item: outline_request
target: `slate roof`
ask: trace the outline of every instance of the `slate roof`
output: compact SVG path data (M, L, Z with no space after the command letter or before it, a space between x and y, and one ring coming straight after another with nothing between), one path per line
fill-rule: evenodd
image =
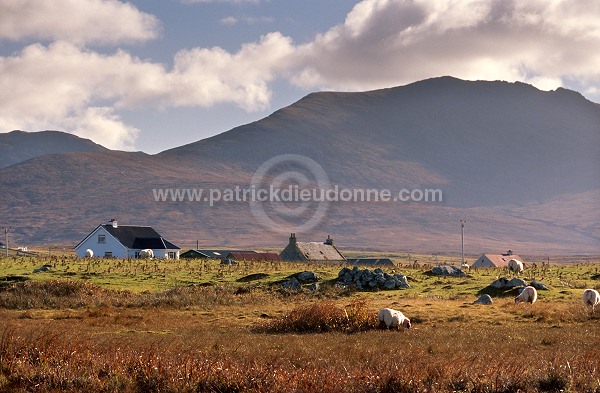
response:
M251 261L281 261L279 254L271 252L239 252L235 251L229 253L226 258L231 259L237 261L244 261L242 260Z
M91 236L99 227L103 228L123 245L129 249L167 249L171 250L180 248L172 243L163 238L152 227L144 226L119 225L115 227L111 224L104 224L99 226L81 241L75 248L76 248Z
M233 252L256 253L256 251L250 250L233 250L211 249L197 249L193 250L189 250L181 254L180 257L187 258L198 258L217 259L221 259L226 257L229 253Z
M296 245L297 249L304 255L307 260L322 261L341 261L345 259L337 249L333 245L329 245L321 242L297 242Z

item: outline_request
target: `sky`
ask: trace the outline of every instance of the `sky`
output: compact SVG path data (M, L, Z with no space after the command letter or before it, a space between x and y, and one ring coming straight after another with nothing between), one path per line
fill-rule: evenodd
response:
M363 91L409 84L419 80L448 75L467 80L500 80L525 82L545 91L563 87L576 90L592 101L600 103L600 1L594 0L319 0L288 1L278 0L138 0L128 2L116 0L0 0L0 132L58 130L87 138L112 149L142 151L152 154L212 136L265 117L315 91Z

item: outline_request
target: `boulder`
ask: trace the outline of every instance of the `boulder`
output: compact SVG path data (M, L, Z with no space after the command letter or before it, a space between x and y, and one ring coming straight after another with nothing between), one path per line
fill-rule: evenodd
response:
M519 278L514 278L510 280L509 281L506 277L502 277L490 284L491 287L497 289L508 289L520 287L524 287L528 285L525 281Z
M292 277L292 278L286 281L281 284L282 288L286 289L286 290L299 292L302 290L302 286L298 280L294 277Z
M538 281L534 280L529 284L537 290L548 290L548 287L544 284Z
M528 285L524 280L514 277L516 278L514 278L507 282L506 287L507 288L525 287Z
M348 285L353 284L356 290L372 290L383 289L387 290L398 289L404 289L410 287L405 276L398 274L391 275L378 268L374 270L364 269L360 269L355 266L353 269L346 268L342 268L338 274L338 282Z
M451 265L440 265L442 266L437 266L433 268L432 267L431 273L435 275L452 276L457 276L461 277L466 276L466 273L459 268L456 267Z
M489 305L493 304L493 301L490 295L486 294L484 294L480 296L480 298L475 301L474 304L478 304Z
M320 284L316 282L315 282L311 284L307 289L312 292L315 292L320 290Z
M296 275L296 277L300 283L314 283L318 281L319 280L319 276L315 273L311 271L304 271Z
M33 273L38 273L47 272L51 270L51 265L44 265L40 267L33 270Z

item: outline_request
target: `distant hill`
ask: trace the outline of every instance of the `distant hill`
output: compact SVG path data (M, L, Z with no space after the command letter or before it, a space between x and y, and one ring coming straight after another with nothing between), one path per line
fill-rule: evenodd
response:
M153 188L218 188L248 187L259 166L278 155L295 154L309 158L322 167L332 185L342 188L407 189L442 189L443 203L402 203L332 202L319 225L297 235L300 241L322 240L330 233L338 246L356 249L440 251L460 250L460 219L466 219L466 250L474 253L513 250L521 254L540 253L600 253L600 107L575 92L561 88L547 93L522 83L464 81L448 77L425 80L405 86L359 93L320 92L311 94L265 118L206 139L154 155L107 151L46 155L0 170L0 187L4 192L6 208L1 213L23 242L78 242L88 231L111 217L124 223L153 225L162 235L176 243L245 247L286 245L288 232L264 230L252 213L248 203L163 202L154 200ZM304 181L291 163L282 163L286 175ZM265 177L273 183L281 180L275 173Z
M70 152L108 151L108 149L89 140L78 137L74 135L58 131L25 132L16 130L8 133L0 133L0 168L2 168L22 162L26 160L47 154Z

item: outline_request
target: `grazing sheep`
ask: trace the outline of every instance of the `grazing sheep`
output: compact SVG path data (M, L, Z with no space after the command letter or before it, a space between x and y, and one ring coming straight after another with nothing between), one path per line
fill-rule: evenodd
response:
M508 263L508 271L510 272L514 272L515 274L519 274L523 273L523 263L520 261L516 259L510 259Z
M470 266L465 261L465 263L461 265L460 269L465 272L468 272L470 270Z
M144 249L139 252L139 258L145 259L148 258L152 258L154 257L153 250L151 249Z
M399 311L388 308L384 308L378 312L378 318L380 327L389 329L394 328L399 329L401 325L407 329L411 327L410 319L405 316Z
M528 302L532 304L537 300L537 291L534 287L530 286L526 286L516 298L515 296L515 303L524 302Z
M94 254L93 250L89 249L86 249L84 256L88 258L92 258L94 255Z
M593 315L595 306L599 304L600 302L600 293L597 291L593 289L586 289L583 293L583 302L586 307L591 307L591 312Z

